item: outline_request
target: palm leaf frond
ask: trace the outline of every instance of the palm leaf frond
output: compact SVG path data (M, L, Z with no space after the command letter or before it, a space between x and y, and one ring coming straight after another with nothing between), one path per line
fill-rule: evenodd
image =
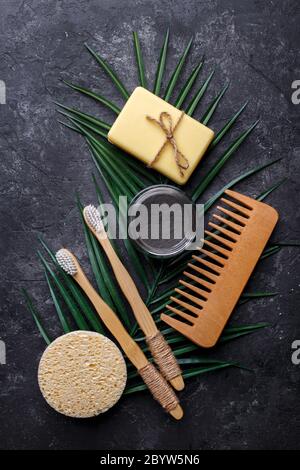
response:
M105 130L109 131L111 127L109 124L89 114L83 112L71 107L66 106L56 101L54 101L54 105L55 104L60 108L66 111L72 115L74 115L82 119L82 122L87 122L99 127Z
M74 90L79 92L99 102L104 105L115 113L118 114L120 113L120 108L109 100L87 88L74 84L66 80L63 80L64 85L65 84Z
M224 165L228 160L237 150L257 125L259 121L255 121L248 129L240 134L229 146L222 156L218 160L216 164L212 167L204 177L198 187L196 191L193 195L193 198L198 199L218 174Z
M139 40L137 32L133 32L134 47L137 64L139 76L139 81L141 86L145 88L147 88L147 83L146 79L144 63L143 59Z
M186 60L192 45L193 39L194 38L191 38L182 55L170 79L165 91L164 98L165 101L169 101L173 91L175 87L181 72Z
M203 125L207 125L210 120L215 112L222 98L226 92L229 86L228 82L223 88L216 96L210 104L208 108L205 112L200 120L200 121Z
M89 46L85 43L85 46L90 53L94 58L96 61L106 73L115 85L120 92L124 99L126 100L128 99L130 95L123 84L118 76L103 58L97 53Z
M52 283L48 274L46 270L45 271L45 275L47 283L53 302L64 333L68 333L72 331L72 329L69 324L69 322L66 316L64 315L62 307L52 285Z
M278 163L282 159L280 158L277 159L255 167L249 170L248 170L232 180L223 187L208 200L205 204L205 211L207 211L215 202L225 191L226 189L230 189L238 183L259 172L265 169L274 164ZM195 200L198 198L197 191L197 187L195 191L193 194L192 199Z
M41 322L40 317L35 306L34 305L31 298L26 289L22 288L22 292L25 299L26 305L33 318L36 325L41 335L45 341L48 346L51 342L51 340L46 330L43 326Z
M90 130L94 133L102 137L107 138L107 131L100 127L92 123L87 120L77 116L70 113L65 112L61 110L58 110L58 113L63 116L70 120L73 124L79 124L88 130Z
M165 69L166 63L167 54L169 39L169 29L168 27L164 40L163 45L161 49L160 55L156 72L153 93L157 95L160 95L162 81Z
M182 105L187 97L197 78L201 70L203 65L203 61L201 61L192 72L183 86L175 102L175 106L180 109Z
M212 79L215 72L215 70L213 70L192 99L190 103L187 107L185 111L187 115L192 116L196 110L198 106Z
M248 103L248 101L246 101L242 106L226 123L222 128L218 131L209 147L208 151L212 150L219 143L232 127L238 118L242 113L245 109Z
M286 180L286 178L284 178L273 185L266 190L264 191L258 196L255 198L259 201L263 201L266 198L275 190L281 186Z

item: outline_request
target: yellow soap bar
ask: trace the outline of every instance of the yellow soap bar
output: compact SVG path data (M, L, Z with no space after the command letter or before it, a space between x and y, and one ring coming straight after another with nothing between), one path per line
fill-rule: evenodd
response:
M188 161L188 168L183 170L183 175L181 175L174 156L174 148L168 140L152 167L176 183L182 185L186 183L206 151L214 136L214 132L186 114L182 115L181 111L142 87L137 87L131 95L108 133L108 140L125 151L147 164L151 162L166 141L166 134L158 124L148 120L147 115L159 121L161 112L167 112L172 120L173 127L176 126L173 135L178 149Z

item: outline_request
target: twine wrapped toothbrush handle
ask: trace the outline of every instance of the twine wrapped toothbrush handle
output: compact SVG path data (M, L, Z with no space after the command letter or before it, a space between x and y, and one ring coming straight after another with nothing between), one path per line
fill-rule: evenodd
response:
M169 381L181 375L181 370L173 353L171 348L166 341L162 334L158 330L155 335L146 337L146 342L153 357L161 372L165 379Z
M175 409L179 403L179 401L176 395L173 390L163 377L157 370L154 365L148 362L148 364L138 370L139 373L145 383L146 384L155 400L157 400L166 411L169 412Z

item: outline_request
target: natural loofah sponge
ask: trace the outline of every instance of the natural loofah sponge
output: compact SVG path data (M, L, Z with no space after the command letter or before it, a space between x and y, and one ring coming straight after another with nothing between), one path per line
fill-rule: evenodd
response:
M120 398L124 390L127 377L126 364L118 347L109 339L98 333L83 331L76 331L64 335L52 342L44 352L40 361L38 372L38 380L41 391L49 405L62 414L72 417L85 418L98 415L110 409Z

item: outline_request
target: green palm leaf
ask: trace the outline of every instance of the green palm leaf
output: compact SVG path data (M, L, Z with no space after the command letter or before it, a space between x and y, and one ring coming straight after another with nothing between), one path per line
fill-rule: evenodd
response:
M96 167L100 175L104 170L111 181L114 183L115 191L118 191L118 199L120 195L126 195L130 202L133 197L135 193L129 187L126 183L124 184L120 181L114 172L111 167L106 161L98 147L94 143L87 139L88 146L90 147L92 157Z
M211 168L196 189L193 194L193 201L199 198L213 180L218 174L224 165L227 161L236 151L246 139L256 126L259 121L255 121L248 129L240 134L229 146L222 156L218 160L216 164Z
M219 143L232 127L238 118L242 113L245 109L248 103L248 101L246 101L242 107L232 116L215 136L212 142L209 147L208 151L210 151Z
M187 57L191 48L192 42L193 42L193 38L191 38L178 63L172 75L168 84L165 92L164 99L165 101L169 101L173 91L175 87Z
M52 283L46 270L45 271L45 275L49 290L59 319L63 329L64 333L68 333L72 331L67 318L64 314L61 306L57 296L53 288Z
M124 181L124 185L129 185L132 190L134 194L140 190L145 188L145 183L134 173L132 171L124 161L120 158L116 159L112 151L104 144L100 141L95 139L92 141L95 145L97 149L98 148L106 158L107 163L111 163L110 164L112 168L119 177L119 181L120 180Z
M127 194L130 199L139 189L137 186L135 188L133 182L132 185L135 191L133 194L131 187L129 187L128 182L124 176L120 168L115 165L111 161L107 161L106 151L100 146L98 141L94 138L92 134L72 118L69 119L75 127L87 138L87 142L92 150L95 157L98 162L109 174L111 178L115 181L116 185L120 185L125 194Z
M207 211L214 203L225 191L227 189L229 189L238 183L255 174L280 161L282 159L280 158L277 159L266 163L262 165L257 166L245 172L241 175L235 178L228 183L222 188L213 196L205 203L205 211ZM194 194L193 192L192 200L193 198L194 202L197 198L197 187Z
M111 127L109 124L101 120L96 118L93 116L80 111L70 107L64 105L56 101L53 102L58 106L71 114L81 118L83 122L87 122L99 127L105 130L109 131Z
M260 259L261 260L263 260L274 254L278 253L281 249L281 247L279 246L273 246L271 247L266 249L263 253Z
M161 50L156 73L154 86L153 93L157 95L160 95L162 81L165 69L167 53L168 48L169 36L169 29L168 27L165 37L163 45Z
M190 76L188 78L186 82L180 92L175 102L175 107L180 108L187 97L199 74L201 70L203 65L203 61L201 61L192 72Z
M94 58L96 61L107 74L112 81L120 92L126 101L128 99L130 95L121 81L117 75L104 59L85 43L85 46L90 53Z
M213 70L192 99L190 103L187 107L185 111L187 115L192 116L194 113L209 85L212 79L215 72L215 70Z
M111 158L112 153L108 150L107 146L103 145L99 140L95 139L93 135L85 129L86 125L82 126L77 122L73 118L69 117L70 120L77 129L87 138L87 142L92 149L95 156L101 166L104 166L105 170L109 173L111 178L116 182L129 197L131 197L141 189L145 187L144 183L134 174L129 170L124 162L120 159L117 161Z
M123 152L109 143L106 139L97 140L98 145L100 145L104 147L109 155L109 157L123 169L130 171L130 177L134 179L134 181L139 178L140 185L145 187L149 184L157 184L159 177L153 170L149 170L149 168L146 168L144 164L136 159L130 155L128 155Z
M118 185L122 188L124 194L128 194L130 198L134 196L138 191L144 188L144 186L142 183L137 177L128 179L130 176L130 170L126 169L123 169L122 165L118 165L114 160L110 159L109 155L105 149L100 147L99 143L95 140L91 140L89 137L88 141L94 149L94 153L99 162L111 176L112 179L118 181Z
M275 190L283 184L286 180L286 178L283 179L279 181L263 192L256 198L258 201L262 201L267 197Z
M224 364L220 364L209 367L203 368L197 368L193 370L189 371L184 371L182 375L185 379L200 375L209 372L229 367L233 367L233 363L226 363ZM125 390L124 395L127 395L145 390L148 388L145 384L141 383L142 384L127 387Z
M120 108L113 103L102 96L84 87L77 85L74 84L65 80L63 80L64 83L71 88L99 102L104 105L115 113L118 114L120 113Z
M217 108L222 98L227 90L229 86L228 82L223 88L217 95L213 100L206 111L205 112L200 120L201 124L207 125Z
M258 292L250 293L245 292L242 296L245 298L260 298L276 296L280 293L276 292Z
M48 346L51 342L51 340L48 334L42 324L40 320L40 317L34 305L30 296L25 288L21 289L25 299L26 305L33 318L36 325L41 335L45 341Z
M80 124L89 130L93 131L96 134L102 137L107 138L107 131L93 124L82 118L60 110L58 110L58 113L63 116L68 118L71 122Z
M144 63L143 59L139 40L137 32L133 32L134 47L135 51L136 59L138 68L140 85L145 88L147 88L147 83L146 79Z
M277 242L273 242L272 244L283 247L298 247L300 246L300 242L296 241L275 241Z

